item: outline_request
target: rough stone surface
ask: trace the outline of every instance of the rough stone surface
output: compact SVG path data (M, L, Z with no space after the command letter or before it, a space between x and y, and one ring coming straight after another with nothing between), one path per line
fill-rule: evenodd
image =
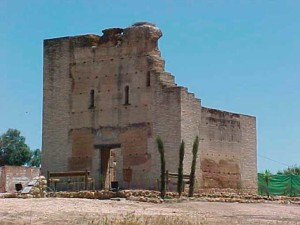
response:
M158 48L158 40L162 35L161 30L151 23L141 22L127 28L114 28L103 30L102 36L92 34L79 36L50 39L44 41L44 87L42 172L50 171L91 170L91 175L96 181L96 188L108 188L111 181L117 180L122 188L134 188L159 189L160 163L155 140L157 136L161 137L165 145L166 169L170 172L177 172L180 141L184 140L186 144L184 167L184 173L189 175L192 158L192 145L196 136L200 136L200 147L197 161L196 182L198 188L228 187L256 192L256 136L255 117L231 113L202 107L200 101L184 87L177 86L172 75L164 70L164 62Z

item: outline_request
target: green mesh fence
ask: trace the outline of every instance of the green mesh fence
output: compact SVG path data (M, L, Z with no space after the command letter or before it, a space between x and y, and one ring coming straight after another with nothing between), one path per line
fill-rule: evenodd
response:
M300 175L270 175L268 178L268 183L267 185L265 174L258 173L258 194L263 195L268 195L268 192L270 196L282 195L295 197L296 196L300 197Z

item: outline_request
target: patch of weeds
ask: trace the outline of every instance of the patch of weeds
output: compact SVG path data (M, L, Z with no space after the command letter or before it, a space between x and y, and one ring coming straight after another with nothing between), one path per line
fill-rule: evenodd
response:
M73 221L72 220L70 224L74 224L95 225L154 225L152 224L159 225L207 225L206 219L198 216L190 217L175 216L158 215L154 216L142 215L138 215L133 212L118 216L111 216L107 215L100 218L82 218L78 220Z

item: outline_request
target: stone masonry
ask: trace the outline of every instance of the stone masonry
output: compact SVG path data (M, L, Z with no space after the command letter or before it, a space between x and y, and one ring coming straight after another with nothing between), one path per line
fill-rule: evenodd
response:
M46 171L76 171L88 169L96 182L96 187L100 189L110 188L111 181L118 181L121 188L134 188L157 189L160 175L160 164L156 141L157 136L161 137L165 145L166 163L167 170L176 173L178 169L179 147L182 139L186 144L184 166L184 173L189 175L192 158L192 145L196 136L200 136L200 142L196 173L198 188L241 188L255 193L257 186L256 143L256 121L255 117L233 113L202 107L200 99L195 98L186 88L178 86L174 81L174 77L164 69L164 62L158 48L158 40L162 35L161 30L151 23L137 23L127 28L114 28L103 30L102 36L92 34L44 40L44 85L42 173L46 175Z

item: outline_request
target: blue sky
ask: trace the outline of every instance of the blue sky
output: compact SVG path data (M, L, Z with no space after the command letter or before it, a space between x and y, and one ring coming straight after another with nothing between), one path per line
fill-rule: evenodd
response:
M300 50L300 1L295 0L233 1L205 1L197 0L173 1L169 0L133 1L116 1L42 0L0 0L0 113L0 134L11 128L16 128L21 130L31 148L41 148L42 94L42 75L43 39L57 37L90 33L101 34L101 30L110 27L126 27L137 21L149 21L161 28L164 34L159 43L163 58L166 60L166 70L175 75L177 84L187 87L201 99L204 106L257 116L258 154L258 171L269 169L275 172L290 165L300 165Z

